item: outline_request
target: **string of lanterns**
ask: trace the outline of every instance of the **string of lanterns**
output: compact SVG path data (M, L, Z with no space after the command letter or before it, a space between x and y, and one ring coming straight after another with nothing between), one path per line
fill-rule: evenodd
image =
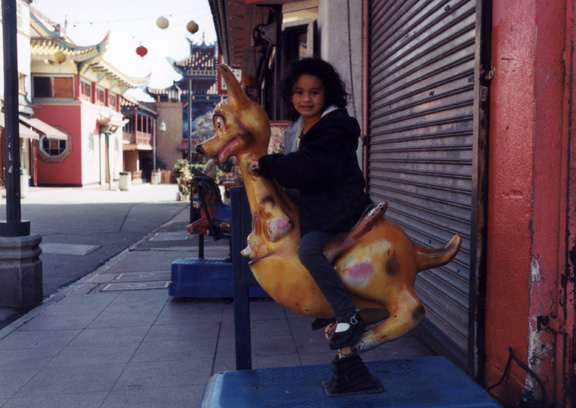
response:
M169 27L169 20L165 16L161 16L157 18L156 23L157 27L161 29L165 29ZM186 30L192 34L195 34L199 29L198 24L192 20L186 25ZM142 59L148 53L148 49L141 44L136 48L136 52Z
M161 29L165 29L169 27L169 20L165 16L161 16L157 18L156 23L157 27ZM66 61L67 57L65 53L61 51L56 51L53 56L54 60L59 64L61 64ZM199 30L199 26L195 21L191 20L191 21L187 23L186 28L189 33L194 34ZM140 43L140 44L136 49L136 54L142 58L148 54L148 49Z

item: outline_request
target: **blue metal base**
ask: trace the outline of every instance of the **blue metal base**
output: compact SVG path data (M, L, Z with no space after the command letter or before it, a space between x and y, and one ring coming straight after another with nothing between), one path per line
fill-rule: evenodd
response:
M169 295L173 297L186 298L201 298L230 297L234 297L234 273L233 264L220 259L208 258L178 258L171 264L171 281L169 285ZM264 290L259 287L250 287L250 297L269 297Z
M427 407L478 408L502 408L490 395L446 358L433 356L412 359L366 362L371 374L379 379L385 391L381 393L359 393L352 395L327 396L323 388L322 382L330 379L332 375L332 365L303 366L233 371L228 371L214 375L206 386L200 408L239 408L243 407L256 408L260 407L289 408L329 407L348 408L406 407L421 408Z

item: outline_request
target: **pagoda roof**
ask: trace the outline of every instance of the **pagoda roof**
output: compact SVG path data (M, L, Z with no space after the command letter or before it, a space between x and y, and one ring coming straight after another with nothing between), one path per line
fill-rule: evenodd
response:
M123 89L122 93L131 88L138 88L146 86L150 80L151 74L149 74L145 77L141 78L134 78L126 75L105 60L100 60L102 61L92 63L88 67L91 71L96 73L97 79L97 83L104 79L109 80L112 86Z
M218 92L216 76L209 78L193 78L192 83L192 94L196 96L198 95L215 96L220 95ZM144 91L153 97L163 96L168 97L168 92L169 88L154 88L146 87ZM184 79L176 83L182 89L181 100L187 100L187 80Z
M104 80L109 81L110 89L114 88L117 92L122 93L131 88L144 87L149 81L151 74L143 78L133 78L124 74L103 58L108 46L110 38L110 32L98 43L93 45L81 46L74 43L65 35L65 31L60 26L49 19L36 9L32 7L31 19L32 35L30 41L32 62L41 61L50 64L59 64L55 59L56 52L62 52L66 57L66 63L71 63L76 74L93 76L97 82Z
M194 45L190 40L191 55L185 59L177 61L169 59L169 61L174 69L180 74L184 76L215 76L217 73L216 45L207 45L203 42L202 45Z
M188 82L191 77L192 86L191 93L196 96L216 97L221 95L218 91L218 85L217 81L218 71L218 61L216 55L216 45L206 45L203 40L202 45L195 45L189 38L191 55L184 59L177 61L168 58L168 60L177 73L183 76L179 81L175 82L181 90L181 100L187 101L188 97ZM168 97L169 87L161 89L146 87L145 92L157 100L162 100Z
M34 7L31 7L31 37L30 41L31 45L31 56L33 60L39 60L57 63L54 58L55 53L59 51L65 54L67 60L73 61L77 63L96 62L101 60L108 46L110 36L110 32L97 44L93 45L81 46L74 43L65 35L65 30Z
M159 114L157 112L149 107L138 101L130 95L123 95L120 100L121 109L122 113L127 114L133 115L138 111L148 117L156 118Z
M49 37L45 38L39 37L34 37L30 39L31 47L31 56L33 60L49 61L57 63L54 56L59 51L65 54L67 60L73 61L80 64L87 63L95 63L101 61L109 42L109 32L104 39L98 44L86 46L79 46L72 43L61 37Z

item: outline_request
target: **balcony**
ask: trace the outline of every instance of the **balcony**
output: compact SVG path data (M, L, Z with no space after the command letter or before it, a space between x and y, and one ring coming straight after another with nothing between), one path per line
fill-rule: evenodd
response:
M153 150L153 141L152 134L140 131L130 132L124 131L123 136L124 150Z

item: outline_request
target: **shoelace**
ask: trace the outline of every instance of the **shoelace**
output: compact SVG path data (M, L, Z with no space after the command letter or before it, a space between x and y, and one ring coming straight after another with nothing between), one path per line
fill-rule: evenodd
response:
M351 325L355 325L359 322L358 321L356 318L356 314L350 318L350 319L349 323L345 322L338 323L336 328L335 333L343 332L347 331L350 327Z

